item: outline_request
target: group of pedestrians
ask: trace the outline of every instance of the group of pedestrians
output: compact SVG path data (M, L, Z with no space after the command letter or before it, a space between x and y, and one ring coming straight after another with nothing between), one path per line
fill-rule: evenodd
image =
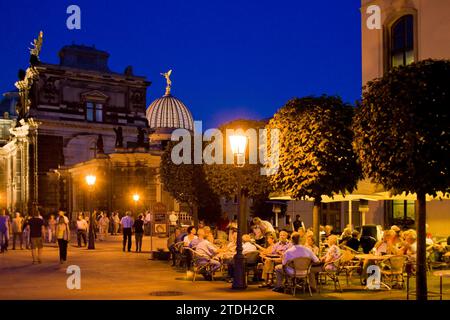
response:
M71 225L68 218L63 211L59 211L56 217L52 215L45 221L37 209L31 215L24 218L18 211L12 220L4 208L0 211L0 247L1 253L7 251L12 239L12 249L16 251L16 245L20 245L20 249L31 249L33 264L38 263L42 263L42 251L46 240L51 243L57 242L59 250L60 263L64 263L67 259L68 244L71 238ZM93 225L90 226L89 216L80 213L74 223L78 247L87 246L89 232L94 232L94 239L101 241L107 240L108 231L111 235L118 235L120 228L123 234L123 251L131 252L132 244L132 236L134 232L136 252L142 252L142 242L144 234L144 226L149 223L144 223L144 217L141 213L135 221L129 211L120 219L118 213L116 212L109 216L103 212L94 212L92 218Z
M134 222L130 212L128 211L125 216L121 219L120 223L122 227L123 233L123 251L127 251L130 252L132 247L132 234L134 228L136 247L136 252L142 252L142 241L144 234L144 219L141 213Z
M25 219L21 217L20 213L16 213L11 222L7 214L5 209L0 212L0 245L2 253L8 250L8 242L10 233L12 233L13 250L15 250L17 241L20 245L20 249L24 250L23 245L25 241L26 245L26 249L30 248L33 262L33 264L38 263L42 263L42 254L43 244L46 234L50 228L45 229L45 222L43 218L37 210L32 213L33 214ZM54 238L58 243L60 260L62 264L67 258L67 246L70 239L70 232L69 219L65 216L63 211L59 211L57 219L54 219L54 228L52 231L50 240Z

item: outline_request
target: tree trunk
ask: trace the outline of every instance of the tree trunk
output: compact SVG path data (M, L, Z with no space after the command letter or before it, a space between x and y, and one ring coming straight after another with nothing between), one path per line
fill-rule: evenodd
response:
M416 211L416 219L417 241L417 257L416 276L416 280L417 300L427 300L427 277L426 254L426 201L424 192L417 192Z
M320 197L315 197L313 209L313 227L314 239L317 246L320 247L320 217L321 201L321 197L319 196Z
M199 220L198 217L198 205L197 203L193 203L192 206L192 215L194 222L194 226L198 227Z

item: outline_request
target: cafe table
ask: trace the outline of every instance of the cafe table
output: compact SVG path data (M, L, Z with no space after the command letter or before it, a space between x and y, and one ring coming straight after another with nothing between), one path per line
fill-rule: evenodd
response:
M450 270L438 270L440 271L435 271L433 272L433 276L434 276L440 277L440 291L439 296L440 294L440 300L442 300L443 292L443 278L450 278Z

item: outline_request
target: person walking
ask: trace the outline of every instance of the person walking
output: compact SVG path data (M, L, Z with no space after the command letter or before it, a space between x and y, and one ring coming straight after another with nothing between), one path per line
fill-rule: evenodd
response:
M87 238L88 224L87 222L81 214L78 216L77 223L77 237L78 247L81 247L81 240L83 239L84 246L88 245L87 244Z
M70 240L70 233L69 222L68 218L64 216L64 212L63 211L59 211L59 215L56 226L56 237L58 244L59 249L60 263L64 263L67 259L67 251L68 243Z
M26 227L29 227L29 232L31 247L31 251L33 260L33 264L38 263L42 263L41 259L43 246L43 239L45 232L44 220L39 216L39 213L36 209L33 213L31 218L27 221Z
M139 215L137 220L135 221L133 225L135 234L136 252L142 252L142 241L144 233L144 229L143 226L144 225L143 216L141 215Z
M3 209L0 213L0 253L6 252L4 251L7 250L7 241L9 234L9 229L8 218L6 215L6 210Z
M53 243L51 242L56 242L56 236L55 238L56 228L56 223L55 216L52 214L48 220L47 223L48 242Z
M23 230L23 224L24 220L21 216L19 212L16 212L15 217L13 220L12 224L13 240L13 250L15 250L16 246L16 240L18 237L20 244L20 248L22 251L23 247L23 238L22 234Z
M47 228L48 242L51 243L52 243L56 241L55 235L56 229L56 222L55 217L54 215L50 215L50 217L47 222Z
M99 240L102 241L106 240L107 234L108 233L109 219L106 213L102 212L101 215L99 222Z
M123 251L125 251L126 245L129 253L131 251L132 243L132 232L133 220L131 217L131 212L127 211L125 216L121 219L120 224L122 225L123 241Z
M31 218L31 216L27 215L24 219L22 236L24 243L25 241L25 246L27 250L31 248L30 231L30 227L28 223Z
M114 235L117 235L119 231L120 224L120 220L118 212L115 212L113 216L114 230Z

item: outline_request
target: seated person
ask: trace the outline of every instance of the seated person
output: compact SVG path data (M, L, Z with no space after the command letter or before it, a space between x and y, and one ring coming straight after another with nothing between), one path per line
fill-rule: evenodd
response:
M250 235L246 234L242 236L242 253L244 256L253 252L258 252L258 251L257 247L253 244L251 243L251 239ZM229 279L233 278L234 270L234 259L232 258L227 260L228 272L228 281L232 281ZM234 252L233 258L236 253L236 248ZM237 244L234 244L235 249Z
M204 226L203 228L205 232L205 238L209 236L211 233L212 235L212 232L211 227L207 226Z
M215 235L215 241L221 244L221 245L227 242L228 240L228 234L225 232L217 228L216 227L215 232L212 233Z
M396 235L395 231L391 230L388 230L384 232L383 236L383 240L375 245L374 249L375 253L375 255L394 255L398 254L398 250L395 243Z
M291 241L292 245L283 255L281 263L275 267L276 284L273 291L279 292L283 291L282 287L282 283L283 277L285 271L292 276L293 270L289 267L283 269L283 266L287 265L289 261L294 260L292 259L303 257L311 259L312 263L319 263L319 260L315 254L308 248L300 244L300 236L298 233L294 232L291 237ZM316 291L316 273L322 269L315 269L315 272L311 267L311 271L309 275L309 281L312 291Z
M417 245L416 238L417 240L417 235L415 230L410 229L410 230L405 231L403 234L404 240L402 245L399 251L400 254L407 255L409 261L416 261Z
M280 264L282 260L281 257L283 253L293 245L287 241L288 233L285 231L281 231L279 235L279 241L273 245L272 251L269 255L279 255L280 257L267 257L268 253L265 254L263 261L264 261L263 274L263 280L265 275L273 273L274 268L276 264ZM271 286L267 283L263 283L260 287ZM297 233L299 237L300 240L300 234Z
M216 270L218 270L221 266L221 264L215 257L219 251L217 247L212 244L208 239L204 239L204 230L200 228L198 233L200 240L196 246L195 251L198 256L198 263L200 264L204 263L204 264L208 263L211 267L209 271L202 274L208 280L212 280L212 276ZM211 238L211 235L208 235L208 238Z
M261 231L260 227L255 225L252 227L253 235L252 233L254 240L255 238L255 243L261 246L264 246L265 244L266 239L265 239L264 235Z
M398 226L394 225L392 225L390 229L391 230L395 232L396 234L396 236L399 240L401 237L401 230Z
M252 244L250 235L246 234L242 236L242 244L243 252L241 252L245 255L252 252L256 252L258 251L257 247L253 244Z
M326 225L324 228L324 232L322 236L322 241L325 241L330 236L334 233L332 233L333 230L333 226L329 225Z
M325 263L325 270L333 271L336 270L336 267L332 262L336 260L341 256L341 252L338 246L337 245L338 237L335 235L330 235L327 240L328 247L329 247L325 255L321 258L321 262Z
M288 240L288 233L285 231L281 231L279 234L279 241L274 245L273 249L272 254L282 255L286 250L292 246L292 245Z
M300 237L300 243L301 245L305 245L306 241L306 231L302 228L301 228L296 232L299 233Z
M360 246L359 235L360 233L356 230L355 229L352 233L352 237L348 240L347 239L346 246L348 247L355 251L358 251Z
M348 239L349 241L352 237L352 229L348 228L345 228L339 239L339 245L347 245Z
M198 244L206 238L206 233L204 228L202 228L197 231L197 235L189 244L189 248L193 249L195 250Z
M270 278L273 270L271 270L266 267L265 260L269 259L271 259L266 256L272 254L274 245L275 243L275 236L272 234L268 234L266 237L267 248L266 246L265 248L255 244L258 248L260 251L260 256L264 264L262 273L262 277L265 281L259 286L260 288L270 286L272 282Z
M309 248L317 257L319 254L319 249L315 244L314 237L312 235L308 235L306 238L305 247Z
M196 232L196 230L194 226L190 226L189 228L188 226L187 232L188 234L184 237L183 242L184 240L184 246L188 248L192 240L197 239Z
M225 264L226 262L232 260L235 254L236 254L236 250L237 230L235 229L231 230L230 231L230 240L229 242L222 245L221 249L220 249L217 257L221 259Z

